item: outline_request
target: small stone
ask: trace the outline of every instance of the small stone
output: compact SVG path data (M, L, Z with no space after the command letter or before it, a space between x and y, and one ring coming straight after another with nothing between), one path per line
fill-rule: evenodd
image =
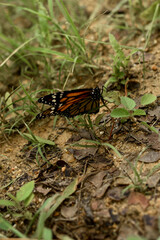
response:
M157 66L156 65L152 65L151 68L153 71L157 71Z

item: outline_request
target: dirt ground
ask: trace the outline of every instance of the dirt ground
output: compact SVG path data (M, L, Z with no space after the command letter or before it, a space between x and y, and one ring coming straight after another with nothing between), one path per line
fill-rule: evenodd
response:
M78 175L79 183L75 192L70 198L64 201L56 211L50 221L46 221L46 227L53 229L54 239L59 239L58 234L65 234L74 239L110 239L123 240L130 236L142 236L149 240L156 240L160 234L159 230L160 200L160 140L157 134L151 131L140 123L143 121L159 130L160 128L160 39L159 32L154 32L149 46L145 52L145 62L139 59L138 53L134 55L131 59L129 70L130 81L128 90L131 97L138 103L141 96L146 93L152 93L157 96L156 102L145 108L147 115L135 118L135 121L128 121L122 124L119 120L115 122L111 138L108 140L112 124L108 110L104 107L100 108L100 113L105 113L98 127L95 125L93 130L84 127L79 125L76 120L70 118L71 124L63 117L58 118L55 129L53 126L53 121L54 117L47 118L43 120L35 120L30 127L33 133L38 136L51 140L55 142L55 146L45 146L46 159L50 162L41 167L44 162L39 156L39 165L36 160L36 153L37 149L29 145L28 141L23 138L17 133L10 135L3 135L1 139L0 156L0 199L8 198L6 193L11 193L15 195L17 190L25 183L35 179L34 199L29 207L30 212L35 213L45 200L54 194L62 192L71 182ZM96 71L93 78L88 78L84 87L102 86L111 75L112 71L111 65L112 61L111 57L114 53L110 46L99 46L99 51L103 51L99 64L100 68ZM118 41L122 40L125 33L119 30L115 30L113 26L105 28L106 20L106 15L101 15L90 27L88 31L87 39L97 39L96 31L99 26L104 26L105 33L103 41L108 41L108 33L112 32ZM86 140L96 140L97 138L103 143L108 143L114 146L121 154L121 158L110 148L95 144L93 148L87 148L71 145L77 141L81 144L86 144ZM24 233L29 220L21 218L12 218L12 215L8 213L4 218L9 221L18 229ZM140 34L136 34L134 38L125 43L126 46L140 47L144 45L144 37ZM69 83L68 89L72 89L72 87L79 86L84 83L84 78L76 78L74 75L74 83ZM93 11L94 7L93 1L89 1L85 6L89 15ZM93 121L98 116L94 114L90 116ZM123 86L120 91L121 95L125 95ZM8 232L7 237L15 237L12 233ZM114 108L114 104L108 104L109 108ZM26 131L26 127L22 126L21 131ZM103 8L97 10L100 15ZM148 176L152 168L154 172ZM1 206L2 213L6 210ZM32 230L34 233L35 225ZM130 51L126 50L126 54Z

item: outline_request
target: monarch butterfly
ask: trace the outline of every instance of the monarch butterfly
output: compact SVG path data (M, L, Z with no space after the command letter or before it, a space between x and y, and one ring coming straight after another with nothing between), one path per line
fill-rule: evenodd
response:
M81 115L87 113L91 114L99 112L100 102L101 99L104 104L104 100L102 96L101 91L98 86L97 88L83 89L59 92L52 94L47 95L38 99L38 102L41 103L47 104L53 106L48 109L44 111L36 116L37 119L45 118L46 116L59 115L69 117L73 117L77 115Z

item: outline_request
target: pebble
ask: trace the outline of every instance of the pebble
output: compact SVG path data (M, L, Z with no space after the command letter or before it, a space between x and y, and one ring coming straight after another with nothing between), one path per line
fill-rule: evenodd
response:
M158 69L156 65L152 65L151 68L153 71L157 71L157 69Z

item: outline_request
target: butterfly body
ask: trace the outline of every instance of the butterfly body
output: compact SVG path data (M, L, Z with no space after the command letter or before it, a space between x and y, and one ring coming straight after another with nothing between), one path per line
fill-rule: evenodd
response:
M47 104L51 106L52 107L48 109L37 115L38 120L39 119L47 117L45 116L59 115L69 117L73 117L77 115L81 115L87 113L91 114L92 113L98 113L100 104L100 100L101 98L103 102L103 98L100 91L99 87L95 87L97 88L84 89L80 89L68 91L59 92L52 94L47 95L38 99L38 102L41 103Z

